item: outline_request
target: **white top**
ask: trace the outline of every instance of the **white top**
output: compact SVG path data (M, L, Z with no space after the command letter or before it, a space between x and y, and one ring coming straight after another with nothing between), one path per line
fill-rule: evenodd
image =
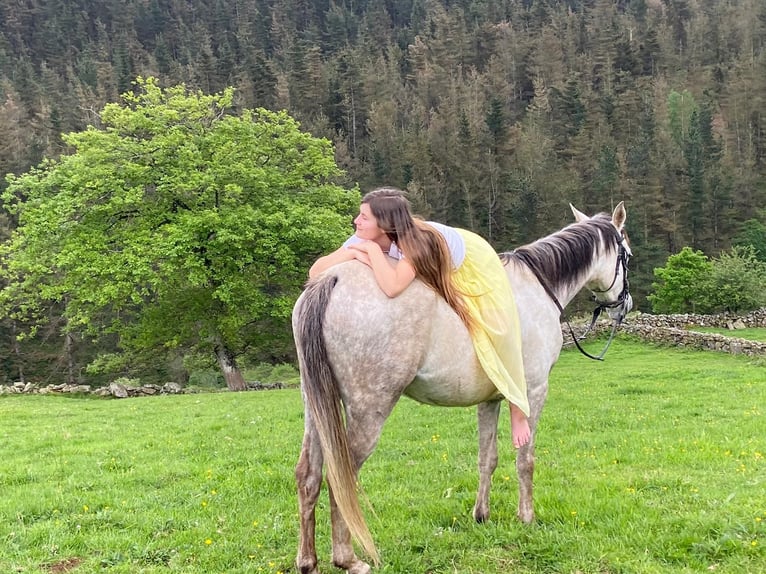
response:
M465 243L462 237L455 228L450 227L440 223L428 221L426 223L438 231L444 238L446 242L451 256L453 267L456 269L461 266L465 258ZM392 243L388 253L390 257L400 260L404 258L404 256L395 243ZM348 247L351 245L363 242L359 237L353 235L344 242L343 247Z

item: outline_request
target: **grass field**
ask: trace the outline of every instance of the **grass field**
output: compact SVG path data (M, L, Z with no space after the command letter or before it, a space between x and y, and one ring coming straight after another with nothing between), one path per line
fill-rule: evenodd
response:
M756 573L766 571L766 365L763 360L719 354L656 348L618 337L603 363L587 360L575 351L566 351L555 369L538 436L536 486L537 522L527 527L515 521L516 482L506 414L501 420L501 462L493 480L492 520L479 526L470 517L477 482L475 409L434 409L403 399L387 424L380 445L362 472L362 483L376 513L368 519L384 562L377 573L637 573ZM220 393L113 400L39 396L0 397L0 573L293 573L298 527L293 471L302 436L302 406L298 390L241 393ZM326 493L320 499L317 534L321 569L332 573Z

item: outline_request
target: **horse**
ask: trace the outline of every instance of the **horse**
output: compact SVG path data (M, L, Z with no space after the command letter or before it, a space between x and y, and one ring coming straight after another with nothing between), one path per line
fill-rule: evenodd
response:
M315 508L322 485L322 468L326 464L332 531L332 562L349 574L368 574L372 567L354 553L353 539L377 567L381 560L362 512L357 487L358 472L378 442L385 421L402 395L426 404L438 406L478 406L479 453L478 457L479 485L472 517L478 522L486 521L490 515L489 498L491 477L497 465L497 424L503 398L484 373L477 359L468 329L444 299L416 279L399 297L388 298L377 285L370 269L356 260L334 266L307 284L293 308L292 323L299 362L304 413L304 435L295 473L297 483L300 529L296 567L303 574L319 574L315 542ZM524 524L534 521L533 486L535 430L547 395L549 374L559 356L563 343L560 319L563 309L583 287L592 292L600 309L606 309L616 326L633 307L627 280L627 267L631 251L625 230L626 210L621 201L610 216L604 212L589 218L570 204L576 222L540 240L500 255L517 304L521 329L523 359L530 407L531 440L517 451L516 464L519 486L518 517Z

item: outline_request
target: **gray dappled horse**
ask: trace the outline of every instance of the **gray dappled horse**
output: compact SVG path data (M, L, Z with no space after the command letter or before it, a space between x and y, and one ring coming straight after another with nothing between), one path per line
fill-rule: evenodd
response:
M355 260L332 267L309 283L293 309L293 327L300 365L305 413L305 427L302 448L296 470L300 518L300 541L296 564L300 573L318 574L315 540L315 509L322 481L322 466L326 463L332 523L332 561L350 574L365 574L371 567L355 555L352 536L376 565L380 560L359 505L356 479L361 466L375 448L384 423L402 394L434 406L478 406L479 450L479 486L473 516L479 523L488 519L490 481L497 464L497 426L502 398L479 365L468 330L445 301L417 280L398 297L390 299L378 288L371 270ZM630 253L624 230L626 214L622 201L610 216L603 213L590 218L572 207L576 222L551 235L501 256L519 309L523 356L531 413L529 420L533 439L517 452L516 465L519 482L518 518L526 524L534 519L532 488L535 430L548 391L548 377L564 343L560 326L560 312L582 288L588 288L617 323L632 307L627 281L627 264Z

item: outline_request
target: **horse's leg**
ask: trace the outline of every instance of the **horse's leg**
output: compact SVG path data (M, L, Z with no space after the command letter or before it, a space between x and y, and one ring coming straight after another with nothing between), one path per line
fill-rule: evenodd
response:
M478 456L479 478L479 485L476 502L473 511L473 518L480 523L486 521L489 517L490 512L489 505L489 497L492 475L498 463L497 444L497 432L499 412L501 401L479 403L478 410L479 452Z
M357 476L362 465L373 451L380 437L383 425L397 400L393 400L390 405L380 404L374 404L372 409L360 412L356 409L346 410L356 413L348 418L348 427L349 447L355 464ZM338 509L332 490L330 488L330 497L332 528L332 560L336 567L347 570L348 574L368 574L371 570L370 566L356 556L352 543L350 532ZM377 396L376 401L381 399Z
M340 569L344 569L350 574L368 574L371 570L369 565L357 557L354 551L349 530L338 509L332 489L330 487L330 500L332 531L332 560L334 565Z
M300 522L300 540L296 564L298 571L302 574L319 574L315 542L315 507L321 488L323 459L319 439L310 416L307 411L302 447L295 473L297 485Z
M533 522L535 517L533 499L533 480L535 459L534 454L537 424L547 395L547 380L543 380L535 397L530 396L530 415L529 420L531 435L529 442L517 451L516 460L516 467L519 485L519 497L517 515L522 522L527 524Z

